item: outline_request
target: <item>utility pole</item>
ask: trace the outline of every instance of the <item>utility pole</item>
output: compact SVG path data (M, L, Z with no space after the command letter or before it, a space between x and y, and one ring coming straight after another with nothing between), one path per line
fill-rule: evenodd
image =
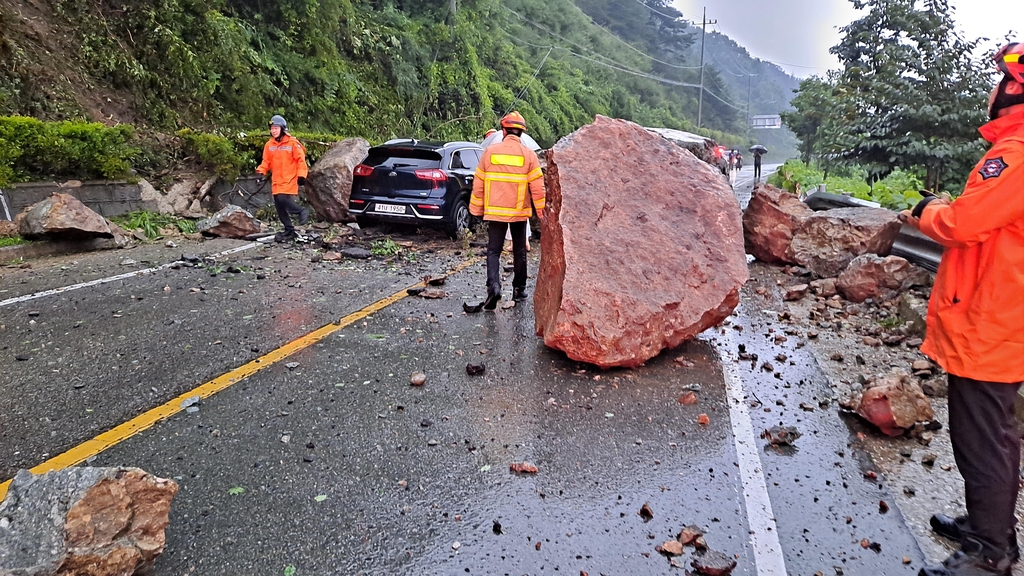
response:
M706 7L704 7L702 22L701 56L700 63L701 74L700 75L700 89L698 115L698 128L702 126L702 111L704 87L704 52L706 29L707 24L717 24L717 20L712 21L708 21L706 17Z
M750 105L751 87L752 79L753 75L748 74L748 88L746 118L747 129L749 130L750 126Z
M452 12L452 41L455 42L455 13L458 6L456 6L456 0L452 0L452 4L449 8Z

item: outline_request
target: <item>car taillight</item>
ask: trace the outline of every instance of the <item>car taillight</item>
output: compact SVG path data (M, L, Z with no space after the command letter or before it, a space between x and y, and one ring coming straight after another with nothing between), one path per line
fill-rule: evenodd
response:
M373 168L367 165L363 164L359 164L354 168L353 172L354 176L358 176L363 177L372 175L373 171Z
M442 169L422 169L414 171L417 178L436 182L448 181L448 176Z

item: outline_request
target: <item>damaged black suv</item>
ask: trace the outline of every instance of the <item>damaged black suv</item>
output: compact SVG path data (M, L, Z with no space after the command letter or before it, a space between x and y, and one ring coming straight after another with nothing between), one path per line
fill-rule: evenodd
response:
M411 139L390 140L370 149L367 157L354 169L349 208L361 226L382 222L442 226L449 236L457 238L461 231L469 229L473 221L469 209L474 173L483 151L479 144L468 142L430 142Z

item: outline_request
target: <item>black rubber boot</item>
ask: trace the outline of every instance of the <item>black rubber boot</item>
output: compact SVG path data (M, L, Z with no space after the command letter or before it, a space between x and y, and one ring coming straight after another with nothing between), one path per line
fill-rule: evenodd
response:
M1014 562L1011 557L1011 551L1007 549L1000 549L967 535L961 543L961 549L950 556L940 565L935 565L922 568L917 576L990 576L994 574L1000 576L1011 576L1011 568Z
M522 301L527 299L528 295L525 288L514 288L513 293L513 301Z
M500 292L497 292L488 294L487 298L483 304L483 310L494 310L501 298Z
M969 520L967 515L954 517L942 514L934 514L930 520L930 524L933 531L938 535L954 541L959 542L963 540L965 535L965 531L969 530ZM1020 551L1018 546L1015 531L1008 536L1008 548L1011 560L1015 564L1020 558Z
M961 526L967 526L968 520L968 516L959 516L955 518L944 514L934 514L930 520L930 524L933 531L938 535L958 542L962 540L964 535Z

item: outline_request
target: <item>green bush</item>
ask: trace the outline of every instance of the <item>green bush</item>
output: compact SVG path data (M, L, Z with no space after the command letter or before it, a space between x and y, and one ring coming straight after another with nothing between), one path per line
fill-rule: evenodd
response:
M244 167L252 162L237 151L231 140L218 134L196 132L190 129L178 131L178 135L182 140L184 152L191 156L195 156L199 163L206 167L213 169L217 175L226 180L231 181L237 178Z
M196 226L194 221L172 215L162 214L149 211L137 211L111 218L112 221L127 230L141 229L148 238L153 239L159 237L161 229L173 226L183 233L196 233Z
M135 133L131 126L123 125L108 127L101 124L81 121L44 122L33 118L14 116L0 118L0 186L6 186L13 182L57 178L98 179L123 179L131 174L131 160L140 151L133 144Z
M858 169L847 169L840 175L830 175L826 178L823 172L807 165L798 160L791 159L786 161L779 169L768 178L768 183L794 193L800 192L809 193L824 182L827 192L839 194L848 194L856 198L877 202L887 209L901 210L913 207L922 197L918 191L923 187L921 180L912 173L896 169L885 178L871 185L862 177L857 177Z

